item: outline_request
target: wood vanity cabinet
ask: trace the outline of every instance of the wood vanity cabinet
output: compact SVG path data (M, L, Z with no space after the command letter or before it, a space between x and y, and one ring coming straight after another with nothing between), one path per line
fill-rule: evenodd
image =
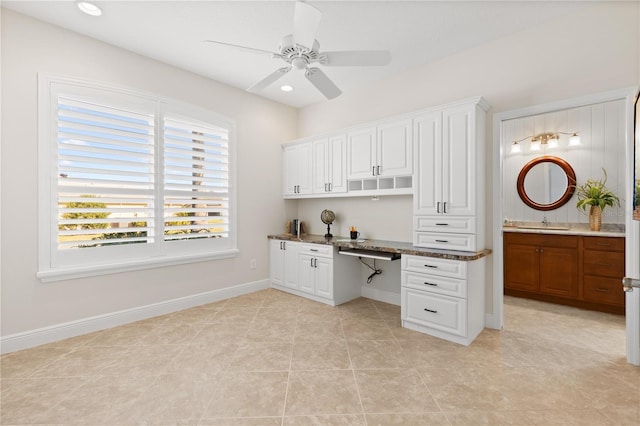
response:
M522 233L505 232L504 237L504 284L505 294L570 305L583 308L615 313L624 313L624 297L621 284L621 280L624 274L624 238Z
M512 289L536 292L557 296L570 297L578 297L578 236L570 236L508 233L505 239L505 289Z

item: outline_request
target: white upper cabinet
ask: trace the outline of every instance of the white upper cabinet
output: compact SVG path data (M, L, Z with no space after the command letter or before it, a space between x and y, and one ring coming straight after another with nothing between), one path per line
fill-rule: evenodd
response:
M469 251L474 251L484 248L485 155L484 136L487 104L480 97L418 114L413 119L415 170L414 199L414 245L423 247Z
M313 192L314 194L346 192L346 134L342 133L328 137L317 139L312 142L313 173L312 178Z
M409 175L413 173L412 154L412 119L405 119L403 120L397 120L378 125L377 130L377 175L386 177L395 176Z
M476 214L476 179L484 180L484 176L478 176L477 145L475 117L475 105L462 105L462 106L421 114L414 119L414 130L416 157L416 180L414 206L414 213L418 215L446 215L471 216Z
M291 145L284 147L284 195L289 197L296 196L303 194L310 194L312 190L312 146L311 142L304 142Z
M377 147L376 138L376 126L369 126L350 131L347 136L347 155L348 159L347 178L352 179L367 178L376 176L377 157L376 152Z
M401 119L381 123L376 126L361 127L348 133L348 164L347 179L363 179L375 177L389 177L411 175L413 170L412 157L412 140L411 119Z

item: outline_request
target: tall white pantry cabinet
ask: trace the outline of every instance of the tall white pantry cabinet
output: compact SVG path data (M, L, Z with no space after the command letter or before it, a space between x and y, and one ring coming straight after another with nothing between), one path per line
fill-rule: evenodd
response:
M487 105L481 97L427 111L414 117L414 242L414 246L474 253L485 248L485 130ZM402 256L401 313L403 327L466 345L470 344L485 327L485 280L486 256L468 260L439 259L414 256Z

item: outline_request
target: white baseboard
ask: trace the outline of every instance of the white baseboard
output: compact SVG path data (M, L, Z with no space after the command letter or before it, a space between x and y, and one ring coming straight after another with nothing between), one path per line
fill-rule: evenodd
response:
M211 291L125 310L92 317L5 336L0 337L0 353L4 354L53 342L142 320L234 297L269 288L271 283L266 279Z
M362 286L361 291L361 296L378 301L387 303L399 306L401 305L401 296L399 293L395 293L383 290Z

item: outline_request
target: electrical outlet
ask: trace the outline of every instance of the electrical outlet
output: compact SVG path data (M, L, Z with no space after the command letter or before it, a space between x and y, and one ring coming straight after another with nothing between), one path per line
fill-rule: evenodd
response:
M250 262L250 268L252 269L256 269L257 265L256 259L251 259Z

